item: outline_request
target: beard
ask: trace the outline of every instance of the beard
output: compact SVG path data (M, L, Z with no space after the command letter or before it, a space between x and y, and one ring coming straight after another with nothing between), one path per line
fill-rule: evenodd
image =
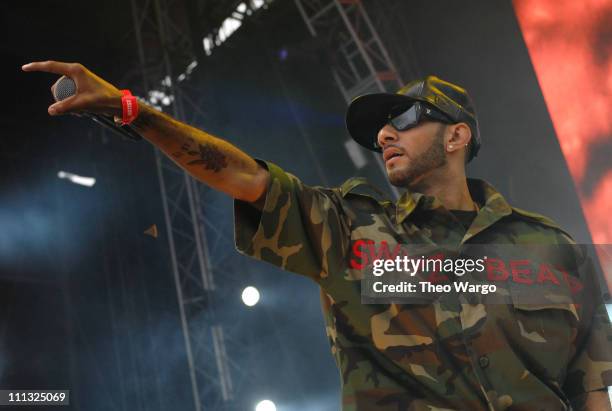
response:
M444 133L445 127L441 125L436 134L430 146L421 154L416 157L410 158L409 164L404 167L389 171L388 175L390 183L397 187L409 187L418 181L419 178L430 172L447 164L447 160L444 145Z

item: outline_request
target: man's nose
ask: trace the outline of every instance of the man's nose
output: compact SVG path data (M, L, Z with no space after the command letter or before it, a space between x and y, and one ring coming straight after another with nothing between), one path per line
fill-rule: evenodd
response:
M380 130L377 137L377 141L378 145L382 148L388 143L397 141L398 138L397 133L393 128L393 127L387 124Z

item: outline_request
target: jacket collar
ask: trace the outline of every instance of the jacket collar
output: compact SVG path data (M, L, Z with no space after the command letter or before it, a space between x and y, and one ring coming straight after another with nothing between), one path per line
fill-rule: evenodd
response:
M468 188L472 197L480 205L480 209L474 221L466 233L462 241L465 241L490 226L503 217L512 213L512 209L503 196L490 184L484 180L467 178ZM405 191L396 203L396 220L399 225L406 219L418 208L424 210L430 210L442 207L441 202L435 197L423 195L422 193Z

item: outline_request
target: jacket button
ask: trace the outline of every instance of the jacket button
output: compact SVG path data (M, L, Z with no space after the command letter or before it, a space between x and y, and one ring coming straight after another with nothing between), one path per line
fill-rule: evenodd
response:
M478 360L480 367L484 369L484 368L488 367L489 363L489 358L485 355L482 356L478 358L480 359Z

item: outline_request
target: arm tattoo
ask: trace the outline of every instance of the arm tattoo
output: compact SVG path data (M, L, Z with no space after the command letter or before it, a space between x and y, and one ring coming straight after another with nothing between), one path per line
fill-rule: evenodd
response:
M227 167L228 164L226 156L218 148L211 144L198 144L199 152L193 151L188 151L188 154L193 155L199 155L199 159L193 160L186 163L189 165L202 164L205 169L215 171L213 172L218 172Z
M197 144L197 152L194 147L195 139L192 137L188 137L185 142L181 145L180 150L174 151L171 155L177 159L182 158L185 153L191 156L197 156L198 158L184 163L187 165L203 165L206 170L211 170L217 173L228 166L228 161L226 155L217 147L211 143ZM155 116L149 113L142 113L133 124L138 129L143 132L156 126L157 122ZM167 118L167 123L172 125L172 118ZM162 112L160 115L165 116Z

